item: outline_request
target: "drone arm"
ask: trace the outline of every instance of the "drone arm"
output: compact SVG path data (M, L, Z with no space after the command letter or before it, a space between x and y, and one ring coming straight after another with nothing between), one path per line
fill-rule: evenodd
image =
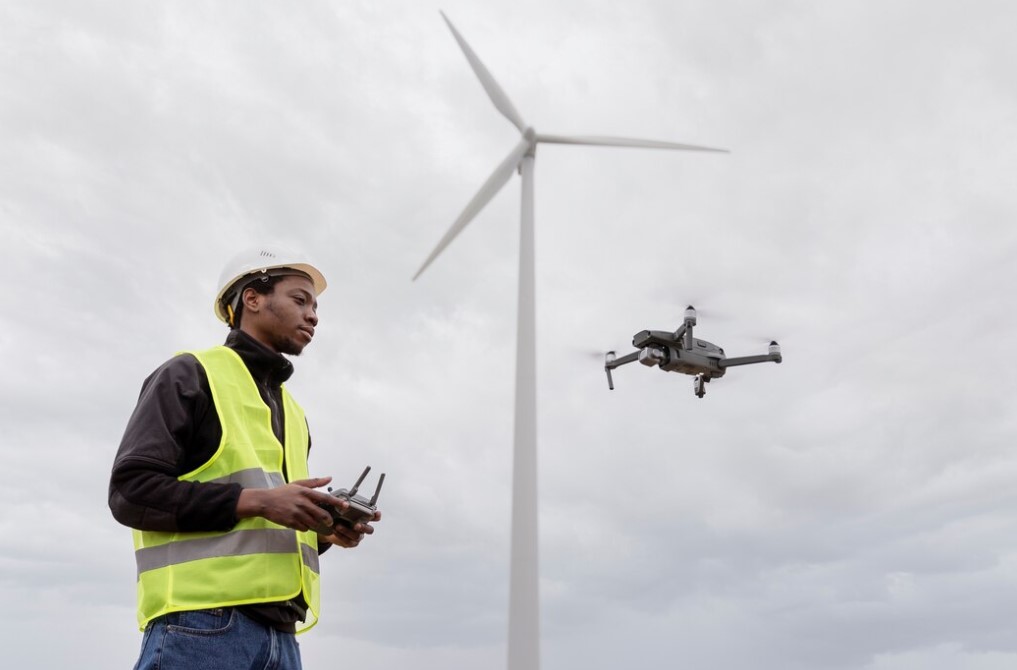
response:
M780 353L772 353L770 354L721 359L716 363L721 369L725 368L752 364L772 361L778 363L782 363L782 357Z
M637 351L618 358L613 358L613 352L610 352L604 366L605 372L608 380L609 390L614 390L613 380L611 370L622 365L638 360L638 351Z
M638 360L638 351L636 351L605 363L605 369L609 370L634 361Z

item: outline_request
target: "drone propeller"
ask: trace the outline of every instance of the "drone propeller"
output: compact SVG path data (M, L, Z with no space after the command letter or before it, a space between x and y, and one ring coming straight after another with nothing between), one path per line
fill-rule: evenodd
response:
M783 343L785 339L782 335L774 336L772 333L768 335L762 335L757 333L748 338L745 338L747 342L753 343L753 346L757 346L761 343L768 346L774 343Z
M687 303L686 309L693 306L699 319L704 319L711 322L724 321L731 321L733 318L727 311L714 309L710 306L712 302L701 300L692 300ZM705 305L705 307L700 307L700 305Z

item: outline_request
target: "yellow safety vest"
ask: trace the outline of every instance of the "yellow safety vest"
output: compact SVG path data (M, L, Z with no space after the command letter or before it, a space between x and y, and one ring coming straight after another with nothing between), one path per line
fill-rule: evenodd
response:
M228 532L159 532L134 530L135 555L138 569L138 619L141 630L153 619L171 612L290 600L301 594L308 606L307 621L297 626L300 633L316 624L320 604L317 536L314 531L299 532L258 517L243 519ZM303 411L283 387L285 444L281 446L272 429L271 414L242 359L232 349L222 346L199 352L190 352L204 368L222 427L222 439L216 453L200 467L179 477L181 481L200 482L239 483L245 488L270 488L307 477L308 433ZM286 473L282 471L284 448Z

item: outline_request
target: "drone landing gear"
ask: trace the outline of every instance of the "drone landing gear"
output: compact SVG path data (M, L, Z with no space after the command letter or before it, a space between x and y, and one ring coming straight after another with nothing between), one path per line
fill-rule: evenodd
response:
M705 384L711 380L703 373L698 373L694 379L694 392L697 397L702 398L705 396Z

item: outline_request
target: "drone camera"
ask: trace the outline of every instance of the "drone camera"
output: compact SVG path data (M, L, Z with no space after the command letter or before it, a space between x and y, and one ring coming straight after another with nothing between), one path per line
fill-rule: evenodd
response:
M663 351L656 347L647 347L640 350L638 356L639 362L647 366L659 365L665 359L665 355Z

